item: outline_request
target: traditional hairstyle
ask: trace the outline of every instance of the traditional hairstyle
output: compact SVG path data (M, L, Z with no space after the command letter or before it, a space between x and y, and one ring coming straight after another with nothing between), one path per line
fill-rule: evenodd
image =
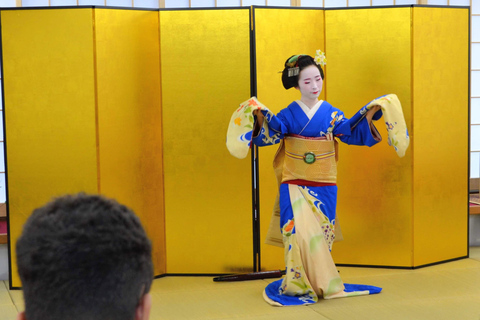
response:
M34 211L27 221L16 246L18 269L23 288L25 304L25 315L27 320L53 319L88 320L104 319L133 320L141 297L150 290L153 274L151 254L151 244L139 220L131 210L115 201L96 195L77 194L61 197Z
M298 78L301 71L307 67L311 65L315 66L319 69L322 79L324 78L324 74L322 69L320 65L318 65L312 57L308 55L294 55L287 59L285 63L285 67L282 73L282 80L283 86L287 89L298 86Z

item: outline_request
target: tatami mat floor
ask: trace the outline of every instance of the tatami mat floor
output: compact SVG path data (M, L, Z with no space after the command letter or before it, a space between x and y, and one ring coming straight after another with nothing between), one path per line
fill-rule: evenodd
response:
M167 277L154 280L152 289L153 305L150 320L203 319L257 319L262 320L273 319L280 320L285 319L354 320L394 320L398 319L415 320L480 320L480 247L471 247L470 258L416 270L405 270L339 267L344 282L369 284L383 287L383 292L377 295L327 300L322 300L311 306L282 308L269 306L262 298L262 292L268 280L217 283L213 282L211 277ZM15 320L16 313L24 308L21 291L8 289L8 281L3 281L0 285L0 320Z

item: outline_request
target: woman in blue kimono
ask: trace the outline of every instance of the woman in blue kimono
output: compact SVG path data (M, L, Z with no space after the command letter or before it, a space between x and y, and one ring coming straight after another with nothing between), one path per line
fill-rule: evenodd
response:
M324 75L322 69L310 55L297 55L291 57L286 61L282 76L282 81L285 89L294 88L300 91L301 99L293 102L275 116L267 110L254 110L255 122L252 141L258 146L270 145L280 141L280 148L275 157L274 164L279 182L280 227L282 234L285 251L286 276L282 279L269 284L264 291L264 298L268 303L279 306L309 304L317 302L319 297L326 299L358 295L378 293L382 288L370 286L343 284L330 253L335 236L335 224L337 193L336 178L336 138L347 144L373 146L382 139L371 122L383 116L379 106L365 107L350 119L346 118L341 110L334 107L327 102L318 99L322 89Z

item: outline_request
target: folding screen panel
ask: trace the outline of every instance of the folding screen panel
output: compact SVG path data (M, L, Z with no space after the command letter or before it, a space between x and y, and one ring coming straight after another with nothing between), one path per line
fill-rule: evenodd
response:
M44 204L54 196L82 191L93 193L97 191L96 115L94 48L92 9L79 9L75 10L14 10L1 12L2 34L6 145L8 187L10 264L11 287L20 287L20 280L16 271L15 243L21 232L24 223L34 209Z
M117 10L77 8L71 9L10 10L2 11L2 36L7 157L8 193L12 287L21 286L16 270L14 248L23 224L34 208L42 205L55 196L77 192L100 193L116 199L132 208L141 219L153 244L153 261L156 275L165 273L165 260L162 164L161 118L158 11Z
M344 240L335 244L332 251L336 263L345 264L398 266L409 267L411 263L413 241L412 234L412 150L413 142L403 158L399 158L393 148L388 145L385 125L383 118L375 124L383 138L382 142L371 148L365 147L349 146L340 142L338 170L338 200L337 213L341 223ZM411 87L411 7L341 10L326 10L326 56L328 60L327 99L330 103L344 111L347 117L351 117L364 105L376 97L395 92L401 101L408 128L413 136L411 110L412 106Z
M314 56L317 49L325 51L324 36L324 10L273 8L254 8L255 30L257 93L258 99L275 113L288 106L291 102L300 98L300 92L294 88L285 91L281 81L281 71L283 70L285 61L292 55L305 53ZM270 221L273 206L278 188L272 165L277 146L260 148L259 156L260 176L260 193L261 257L261 264L263 270L284 269L283 249L269 245L265 245L264 242ZM320 98L324 100L325 96L323 92Z
M413 203L414 217L414 265L416 266L468 255L468 204L469 106L469 13L467 9L451 8L430 8L414 7L413 12L413 69L414 73L413 90L413 130L414 134L413 185L415 198Z
M140 218L152 242L154 269L156 275L166 273L165 252L164 196L163 184L161 99L159 37L159 17L157 11L126 10L118 9L100 9L94 9L95 19L96 68L98 112L98 158L99 192L114 198L132 208Z
M327 99L351 115L375 96L394 92L400 97L411 138L411 145L404 158L398 158L386 141L370 149L341 145L339 169L339 214L345 241L338 243L333 251L336 263L407 267L415 267L468 256L467 228L468 154L468 8L449 8L406 7L326 11L326 48L329 59L329 80L327 84ZM379 122L377 126L386 140L384 124Z
M225 145L226 132L231 115L240 102L247 100L250 95L250 29L249 8L239 9L160 11L160 23L164 152L165 196L167 263L167 273L214 273L251 271L253 263L252 235L251 178L250 158L239 160L230 155Z

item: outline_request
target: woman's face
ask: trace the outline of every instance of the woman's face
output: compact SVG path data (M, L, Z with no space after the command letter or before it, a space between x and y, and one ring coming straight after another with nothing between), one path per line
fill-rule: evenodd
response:
M303 98L310 99L317 99L322 91L323 81L321 77L319 69L315 65L311 65L300 71L298 85L297 89L299 89Z

